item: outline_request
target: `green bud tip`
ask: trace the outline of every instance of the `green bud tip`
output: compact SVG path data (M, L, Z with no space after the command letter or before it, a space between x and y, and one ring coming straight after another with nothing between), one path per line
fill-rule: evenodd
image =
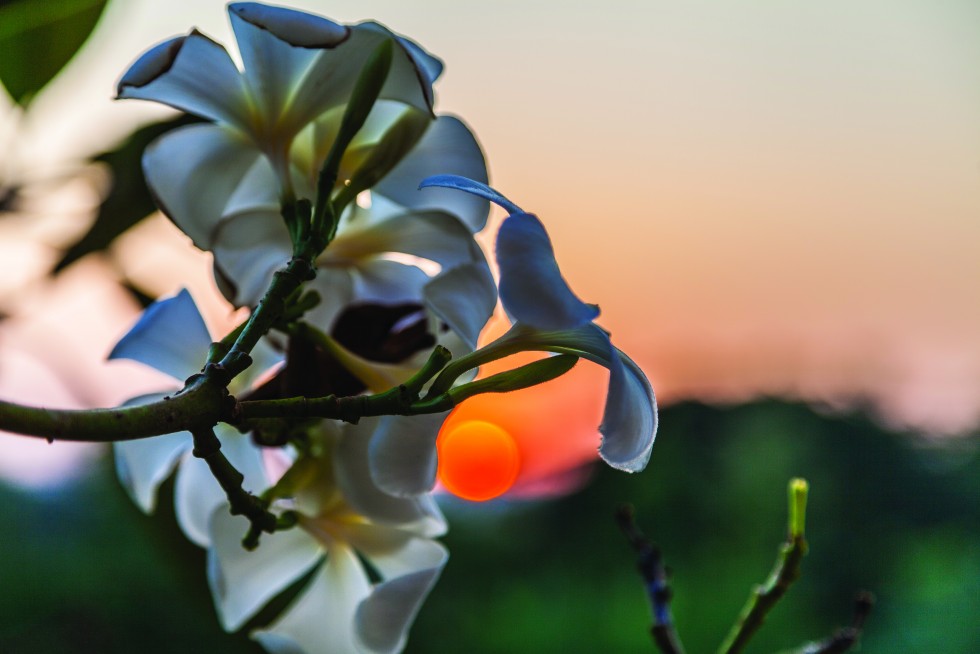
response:
M807 498L809 485L805 479L799 478L795 478L790 480L788 488L789 498L789 533L792 538L798 538L803 536L805 531L806 511Z

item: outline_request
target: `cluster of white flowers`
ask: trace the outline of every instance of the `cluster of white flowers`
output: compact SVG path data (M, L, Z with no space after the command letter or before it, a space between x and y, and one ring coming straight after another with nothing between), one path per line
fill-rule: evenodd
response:
M207 120L171 131L149 147L144 158L144 172L163 212L201 248L213 253L216 280L230 303L254 307L294 251L295 241L281 214L283 205L304 201L315 204L322 189L319 173L330 156L362 70L383 42L393 43L390 68L365 122L343 152L331 192L341 210L332 240L315 261L317 276L308 285L320 299L301 319L327 336L334 357L373 393L408 379L439 343L461 358L472 351L499 298L514 324L509 332L478 352L486 361L501 353L532 349L569 354L595 361L611 370L600 456L614 467L634 472L646 466L656 429L656 405L647 377L593 323L599 309L578 300L561 277L549 239L540 221L488 187L485 161L475 138L458 118L434 115L432 86L443 65L416 44L376 23L342 25L303 12L253 3L235 3L228 7L244 68L240 71L226 50L196 30L148 50L121 78L118 97L159 101ZM447 527L431 495L436 473L436 436L445 413L431 415L366 417L355 425L326 420L304 426L304 448L263 448L232 427L221 425L215 431L230 462L244 475L243 488L270 501L270 511L296 515L296 527L267 535L254 553L240 546L248 521L229 514L227 497L204 462L191 456L192 438L188 432L115 444L118 474L138 506L151 512L160 483L177 468L175 499L179 523L189 539L209 550L209 580L223 627L235 631L298 579L309 579L276 621L251 634L271 652L397 652L404 646L407 630L447 560L447 551L435 540ZM199 371L213 341L191 298L185 291L152 305L111 355L137 360L181 380ZM348 309L367 305L417 306L433 336L398 361L371 362L329 336ZM289 362L283 343L264 338L252 352L252 367L232 382L231 394L246 392ZM497 238L498 286L473 235L485 226L491 200L509 211Z

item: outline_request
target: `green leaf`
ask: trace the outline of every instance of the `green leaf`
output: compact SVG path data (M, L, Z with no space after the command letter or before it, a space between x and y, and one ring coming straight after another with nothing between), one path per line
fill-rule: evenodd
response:
M58 272L87 254L104 249L121 234L152 213L156 209L151 193L147 187L142 173L141 160L145 148L155 139L171 129L198 121L193 118L183 116L177 119L145 126L136 131L116 149L96 156L94 160L104 163L109 167L112 179L110 190L100 206L95 221L89 230L77 241L67 248L62 258L56 265L54 271Z
M23 106L61 70L75 54L92 31L106 4L106 0L9 0L0 4L0 80L15 101Z

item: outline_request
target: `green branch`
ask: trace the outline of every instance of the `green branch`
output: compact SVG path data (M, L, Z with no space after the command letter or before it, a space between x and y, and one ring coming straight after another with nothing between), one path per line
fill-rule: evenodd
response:
M805 538L805 514L808 490L808 483L802 479L792 479L789 484L789 504L788 539L781 547L774 567L765 583L755 588L741 614L719 650L719 654L735 654L742 652L751 638L764 622L767 615L800 575L801 564L808 547Z
M182 431L209 428L222 419L232 406L230 398L225 387L208 376L199 374L191 377L180 392L153 403L108 409L64 410L30 407L0 400L0 430L53 440L104 442L132 440Z
M419 395L424 385L444 367L452 356L444 346L437 346L419 371L404 383L378 394L338 397L333 395L313 398L297 397L284 399L241 401L236 404L230 422L240 425L256 420L271 419L297 419L319 418L339 420L355 424L363 417L386 415L413 415L438 412L453 408L448 394L438 398L445 407L441 408L438 402L419 403Z
M578 361L575 356L563 355L544 359L480 380L461 385L435 396L431 393L420 399L425 386L446 367L452 356L446 348L438 345L420 370L404 383L378 394L352 396L296 397L272 400L236 401L225 389L229 372L219 364L207 364L205 372L189 379L186 387L174 395L152 403L115 409L57 410L26 406L0 401L0 430L46 438L78 441L107 442L138 439L182 431L208 430L219 422L226 422L247 431L253 422L272 419L298 420L315 418L357 423L361 418L385 415L419 415L445 412L475 394L511 392L546 382L567 372Z
M243 428L251 421L283 418L296 420L313 418L334 419L356 424L363 417L387 415L418 415L438 413L450 410L469 397L484 393L503 393L524 389L553 379L567 372L577 361L577 356L565 355L546 358L484 379L461 385L434 396L431 391L423 398L419 398L423 388L438 372L448 370L449 350L438 345L424 366L411 378L404 383L378 394L340 397L332 395L312 398L296 397L286 399L241 401L237 403L229 421Z

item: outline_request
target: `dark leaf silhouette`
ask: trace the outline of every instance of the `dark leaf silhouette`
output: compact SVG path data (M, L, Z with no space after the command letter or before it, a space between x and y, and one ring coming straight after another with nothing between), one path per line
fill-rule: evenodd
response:
M107 4L106 0L46 0L42 2L27 0L8 0L0 4L0 80L12 98L20 105L27 105L35 94L54 78L71 59L89 36Z
M186 116L176 119L143 127L135 132L115 150L98 155L94 160L107 164L111 173L111 188L99 208L96 219L91 228L76 242L68 248L54 270L58 272L87 254L104 249L121 234L151 214L156 207L144 180L141 165L141 157L147 145L168 130L197 121Z

